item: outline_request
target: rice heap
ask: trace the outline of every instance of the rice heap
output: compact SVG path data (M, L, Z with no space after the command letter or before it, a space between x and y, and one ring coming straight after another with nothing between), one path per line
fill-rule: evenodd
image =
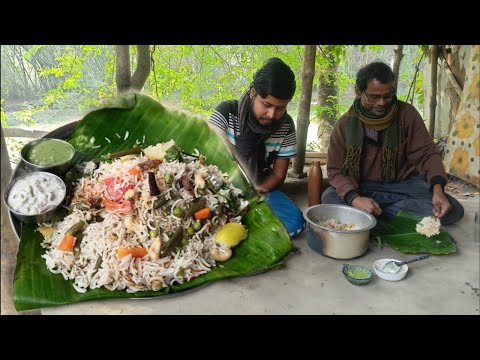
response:
M440 229L441 223L439 219L435 217L431 216L427 217L424 217L416 226L416 232L427 237L431 237L440 233Z
M39 229L45 237L42 246L47 249L43 257L49 270L54 273L63 275L66 280L73 280L73 287L80 293L103 286L110 290L125 290L129 292L152 290L156 291L176 283L183 283L208 272L217 264L211 254L211 250L219 250L222 246L214 241L214 235L225 224L231 222L240 223L242 214L248 205L240 189L236 188L228 181L227 174L221 172L216 165L205 165L205 158L201 156L181 156L180 149L173 143L180 157L167 159L170 154L160 144L148 148L138 155L129 155L97 164L89 162L78 165L77 169L81 175L74 184L70 209L71 213L57 224L45 224Z
M321 225L328 228L336 230L356 230L360 229L360 226L356 224L350 223L343 223L336 219L329 219L320 224Z

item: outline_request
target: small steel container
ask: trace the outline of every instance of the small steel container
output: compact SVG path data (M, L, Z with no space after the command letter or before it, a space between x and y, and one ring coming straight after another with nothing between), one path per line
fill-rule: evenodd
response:
M22 160L27 168L32 171L43 171L52 173L58 176L63 177L70 168L72 164L75 154L75 148L69 143L65 141L59 139L49 138L40 138L42 139L35 140L28 143L22 148L21 152L21 156ZM32 163L28 156L29 153L33 147L45 141L53 141L61 143L72 153L68 160L60 164L55 165L51 166L44 166Z
M10 181L5 190L4 195L4 202L7 207L10 211L13 216L19 220L26 223L38 223L36 224L47 222L52 218L55 213L61 206L65 198L66 194L66 186L63 180L59 177L51 173L47 172L31 172L24 175L15 178ZM56 181L60 186L63 192L57 195L57 200L55 205L46 211L35 214L23 214L13 210L11 205L8 200L12 187L19 181L33 175L34 174L42 174L51 179L51 181ZM35 193L32 195L35 196Z

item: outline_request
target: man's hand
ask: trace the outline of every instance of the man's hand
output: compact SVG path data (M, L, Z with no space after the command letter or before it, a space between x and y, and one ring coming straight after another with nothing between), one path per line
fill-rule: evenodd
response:
M257 186L257 190L268 192L279 187L281 185L282 185L286 177L288 168L291 159L276 159L273 164L272 174L266 177L266 179L262 183Z
M433 194L432 198L433 212L438 219L442 219L452 208L452 206L448 200L440 184L436 184L433 188Z
M375 216L380 216L382 213L382 209L372 198L359 196L355 198L354 198L351 203L352 206L358 209L363 210Z

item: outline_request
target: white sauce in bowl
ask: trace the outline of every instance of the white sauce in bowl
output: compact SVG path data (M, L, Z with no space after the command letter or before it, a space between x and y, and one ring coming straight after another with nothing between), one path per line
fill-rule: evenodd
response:
M18 179L12 186L8 195L8 205L13 211L22 215L35 215L44 213L54 208L63 201L66 194L65 186L58 177L50 174L39 172L33 172Z

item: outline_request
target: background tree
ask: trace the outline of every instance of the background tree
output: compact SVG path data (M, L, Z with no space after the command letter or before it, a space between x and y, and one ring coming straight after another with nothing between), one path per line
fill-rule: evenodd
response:
M429 57L431 66L431 77L429 87L430 85L430 94L431 94L429 106L429 116L430 114L428 130L429 129L430 136L434 137L435 129L435 113L437 102L437 75L438 63L439 45L432 45L430 51Z
M139 91L154 96L165 106L181 108L207 118L215 106L222 100L239 98L252 81L254 73L258 70L267 58L274 56L281 58L292 68L300 85L304 51L304 46L298 45L153 45L151 49L147 46L126 46L122 49L107 45L57 45L51 46L1 45L1 51L3 107L6 115L3 125L34 128L48 131L82 116L82 112L97 108L123 91ZM312 104L315 116L309 116L309 121L320 125L320 141L311 141L306 145L310 149L327 149L331 128L338 117L347 110L354 98L353 86L356 73L360 66L374 60L391 61L393 56L393 46L359 46L331 45L317 47L316 70L313 81L317 101ZM397 96L404 101L415 68L403 65L417 62L416 46L405 46L403 50L406 60L401 63ZM414 91L417 107L421 112L422 88L422 79L420 71L415 78ZM297 86L298 90L289 105L288 111L295 120L299 110L301 86ZM308 131L308 127L302 129L297 125L299 132ZM7 145L15 140L7 137Z
M393 50L394 51L394 55L392 68L393 72L395 75L395 79L393 85L394 89L397 89L398 81L400 66L403 56L403 45L396 45Z
M338 89L337 74L339 62L341 58L345 53L345 46L328 45L324 46L320 45L319 48L318 66L317 97L317 107L316 112L318 120L317 140L318 148L321 152L327 152L331 132L338 116Z
M302 175L304 174L303 169L305 161L305 155L306 143L310 121L310 112L312 93L312 87L315 70L316 45L305 45L301 78L300 98L298 107L297 124L297 156L293 161L293 167L292 172L293 174Z
M239 98L253 80L253 75L269 57L279 57L292 67L298 79L300 75L301 63L303 55L303 46L243 45L201 45L197 46L187 45L177 46L155 46L152 58L153 62L152 75L145 87L145 91L151 91L161 102L177 106L204 115L210 114L214 106L223 100ZM289 109L296 108L298 94L296 94Z
M132 77L131 74L130 51L129 45L116 45L115 49L116 67L116 82L119 95L131 91L139 92L141 91L150 73L150 49L149 45L137 45L137 54L136 69Z

